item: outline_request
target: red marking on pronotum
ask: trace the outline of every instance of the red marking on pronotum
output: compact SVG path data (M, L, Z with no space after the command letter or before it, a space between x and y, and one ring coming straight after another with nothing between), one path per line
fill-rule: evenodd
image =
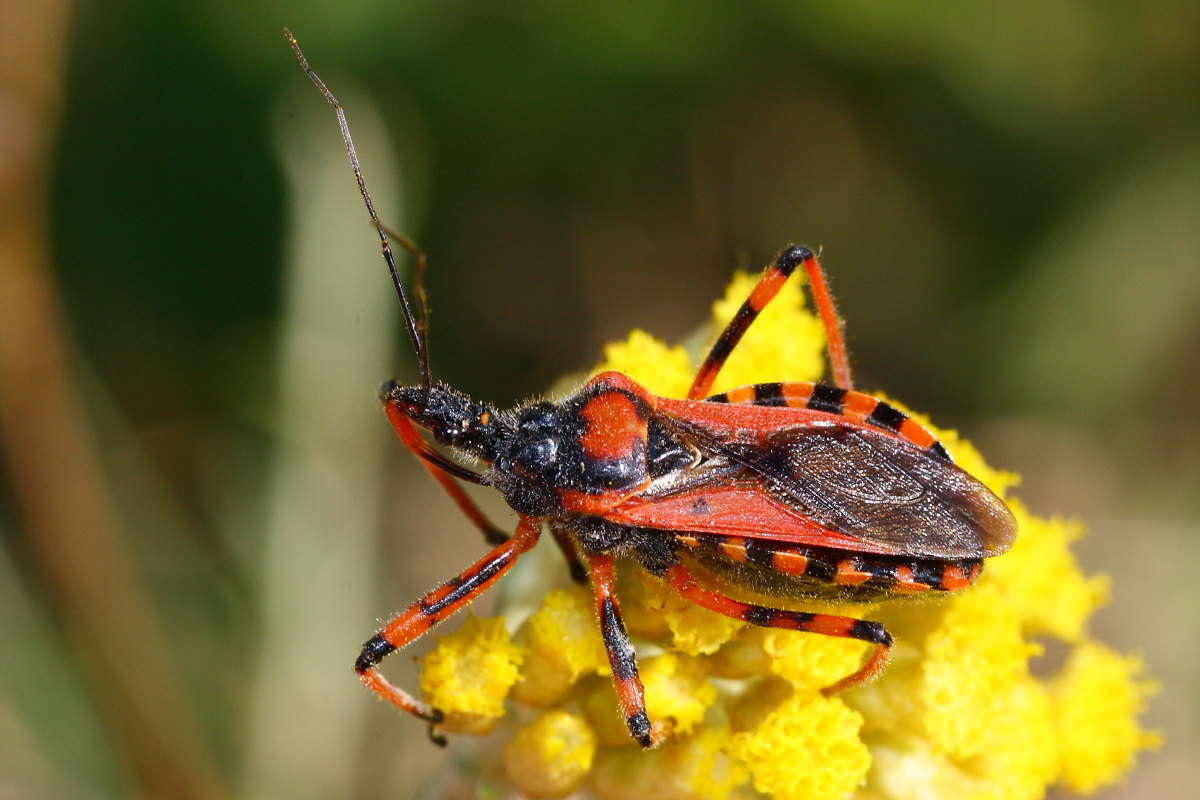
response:
M867 680L885 666L893 639L881 623L851 617L789 610L774 606L771 597L812 597L827 601L873 601L965 587L977 578L983 559L1009 549L1016 524L1003 502L953 463L945 449L928 430L879 398L855 391L836 309L817 258L807 247L789 246L776 258L713 345L684 400L656 397L627 376L612 372L595 376L570 398L500 410L432 380L425 337L428 316L420 283L425 255L410 241L384 228L368 195L343 110L286 33L299 62L335 110L358 186L378 235L421 373L419 385L385 384L380 394L386 415L399 436L493 547L489 553L394 617L364 645L353 668L367 688L430 724L434 741L443 742L435 727L445 715L385 680L377 667L386 656L420 637L500 579L548 526L579 580L590 579L619 704L631 736L645 748L662 742L669 728L648 718L636 661L615 594L615 555L625 555L699 606L747 623L865 641L876 647L866 664L825 691L839 691ZM723 365L750 326L799 266L803 268L827 337L833 385L782 381L741 387L705 399ZM494 487L518 516L511 538L490 521L459 485L459 480ZM393 240L417 259L411 305L390 247ZM762 603L733 599L703 581L710 572L714 582L732 583L763 597ZM436 450L418 431L424 428L437 444L483 467L471 468ZM685 553L705 568L699 578L680 560Z

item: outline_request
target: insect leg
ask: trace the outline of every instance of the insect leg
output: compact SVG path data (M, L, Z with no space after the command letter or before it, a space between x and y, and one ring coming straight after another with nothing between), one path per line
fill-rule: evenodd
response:
M398 707L431 723L431 738L441 746L446 742L432 727L444 720L443 713L390 683L377 669L377 665L388 655L422 636L440 622L455 613L493 584L514 564L518 557L537 542L541 529L539 521L522 516L514 535L463 572L427 594L390 620L379 632L365 643L353 669L367 687Z
M643 685L638 673L636 655L625 628L614 592L615 584L615 572L612 555L590 553L587 557L596 598L596 607L602 634L611 667L617 698L630 735L644 748L652 748L661 743L665 735L662 727L651 725L646 711Z
M707 402L775 407L806 408L836 414L857 423L870 426L899 436L943 461L953 461L944 445L939 442L931 431L902 411L883 400L860 392L848 391L809 382L775 382L741 386L705 398Z
M799 264L803 264L819 314L825 327L831 364L835 383L839 388L850 389L852 382L840 322L822 270L815 255L806 248L793 245L784 250L766 271L747 299L718 338L699 370L686 399L700 399L708 395L718 373L755 318L778 293Z
M726 616L759 626L803 631L831 636L857 639L877 645L876 650L863 666L854 673L822 691L826 694L833 694L869 681L887 665L893 643L892 636L881 623L842 616L785 610L745 603L715 592L702 588L682 563L676 562L665 571L662 577L683 597L698 605Z
M573 539L568 532L564 529L552 524L550 530L556 542L566 561L571 578L574 582L582 584L587 583L588 575L580 559Z
M489 520L478 506L455 480L455 476L478 484L482 478L476 473L453 462L435 450L423 439L410 419L403 413L395 400L390 397L390 385L385 385L381 393L388 418L405 447L415 454L428 471L447 493L458 507L482 533L486 542L493 545L501 544L509 538L507 533Z

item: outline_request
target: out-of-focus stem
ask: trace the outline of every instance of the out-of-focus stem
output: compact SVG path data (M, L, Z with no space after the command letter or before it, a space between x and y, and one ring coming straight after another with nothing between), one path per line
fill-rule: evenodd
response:
M279 338L276 454L269 478L258 594L257 664L248 676L247 725L239 792L246 797L285 797L295 800L337 800L362 794L356 780L365 713L373 709L350 668L381 610L371 604L378 575L378 539L384 504L387 454L399 448L374 397L375 388L391 367L397 303L341 142L334 114L297 68L292 89L276 119L276 135L289 198L284 308ZM382 214L391 219L401 219L389 143L382 123L365 97L356 97L343 80L338 87L365 158L366 179Z
M44 0L33 7L25 0L0 0L0 310L0 438L31 554L75 658L84 669L115 748L139 796L161 798L212 798L226 795L195 735L175 684L164 641L133 564L71 371L62 311L49 268L46 209L49 162L61 101L65 39L71 5L65 0Z

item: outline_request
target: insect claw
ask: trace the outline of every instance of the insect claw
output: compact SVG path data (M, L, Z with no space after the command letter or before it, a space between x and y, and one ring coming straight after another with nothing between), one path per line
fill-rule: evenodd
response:
M439 731L435 723L431 723L428 728L428 735L431 742L437 746L443 748L447 747L448 743L446 736Z

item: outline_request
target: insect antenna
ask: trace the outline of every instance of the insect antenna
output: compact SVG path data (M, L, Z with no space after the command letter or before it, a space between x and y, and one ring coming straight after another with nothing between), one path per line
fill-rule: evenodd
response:
M424 288L424 277L427 265L427 257L424 251L409 238L384 225L383 229L386 234L403 247L414 257L414 264L410 277L416 304L419 315L416 321L416 328L420 342L418 355L424 355L421 359L423 385L427 390L430 384L429 355L427 335L428 325L428 307L427 298Z
M382 224L367 189L343 109L340 103L308 63L292 33L284 27L284 34L304 71L334 109L359 190L381 242L381 250L402 308L406 327L420 367L423 387L427 397L431 379L426 333L428 325L428 314L422 282L426 264L426 255L416 244L406 237L391 231ZM413 256L416 263L413 274L414 294L418 315L414 318L407 294L403 287L391 246L393 240Z

